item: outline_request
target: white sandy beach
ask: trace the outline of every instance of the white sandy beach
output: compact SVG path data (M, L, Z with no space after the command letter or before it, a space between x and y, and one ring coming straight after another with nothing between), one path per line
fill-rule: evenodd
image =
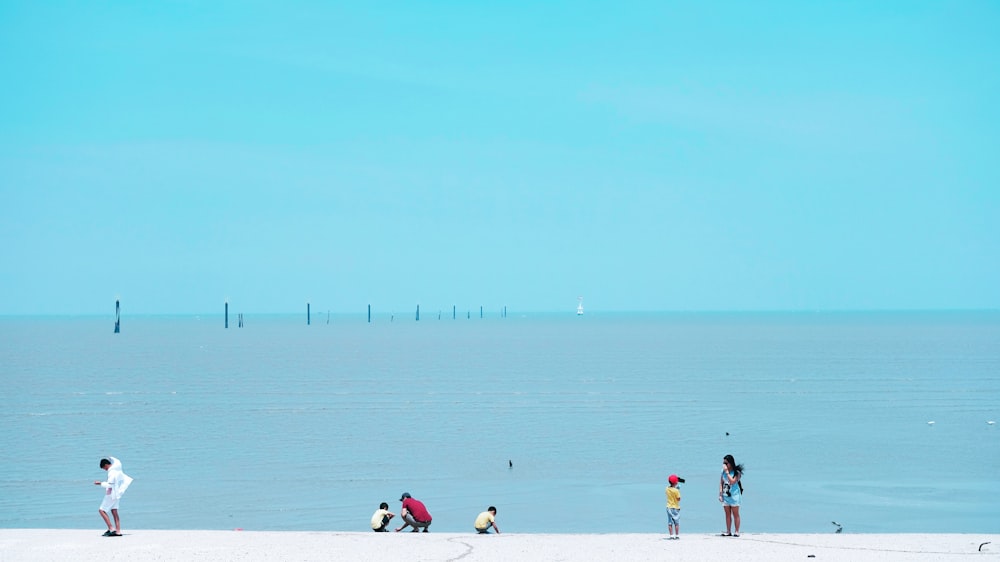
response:
M487 535L448 533L275 532L126 530L121 538L101 537L101 530L0 529L0 562L37 561L107 562L144 560L167 561L321 561L338 560L361 561L389 560L424 561L511 561L516 560L563 561L595 560L606 561L659 560L684 561L710 560L771 561L903 561L1000 560L1000 534L745 534L737 539L703 534L682 535L680 540L665 540L665 535L645 534L515 534Z

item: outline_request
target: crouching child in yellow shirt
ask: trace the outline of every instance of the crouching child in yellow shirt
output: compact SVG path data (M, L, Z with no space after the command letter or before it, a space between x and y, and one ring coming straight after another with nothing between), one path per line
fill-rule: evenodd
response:
M490 506L487 511L480 513L476 519L474 525L477 532L481 534L488 534L490 527L494 528L497 534L500 534L500 530L495 521L495 517L497 512L496 507Z

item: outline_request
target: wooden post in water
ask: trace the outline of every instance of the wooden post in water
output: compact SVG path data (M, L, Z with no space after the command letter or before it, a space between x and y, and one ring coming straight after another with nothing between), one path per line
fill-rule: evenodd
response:
M416 321L419 321L420 319L420 308L419 303L416 307Z
M311 314L310 303L307 302L307 325L311 325Z
M227 330L228 328L228 301L229 300L225 301L225 323L224 325Z
M368 308L368 323L371 323L371 306L369 303Z
M116 317L114 329L114 333L116 334L120 333L120 300L116 298Z
M480 319L484 318L483 317L483 307L481 304L480 309Z
M453 320L456 319L456 305L453 305Z

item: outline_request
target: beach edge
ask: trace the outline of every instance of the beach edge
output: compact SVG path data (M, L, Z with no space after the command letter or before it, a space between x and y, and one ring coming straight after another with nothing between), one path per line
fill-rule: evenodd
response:
M808 534L746 533L737 538L706 534L682 534L680 540L668 540L666 534L522 534L482 535L470 533L379 533L316 531L123 530L123 537L103 537L103 530L55 529L0 529L0 559L4 562L74 560L78 562L108 562L143 559L166 561L196 560L209 561L258 560L384 560L388 558L434 561L459 560L466 562L501 560L615 560L658 559L683 560L736 559L747 561L798 560L836 561L899 560L939 560L1000 559L1000 534Z

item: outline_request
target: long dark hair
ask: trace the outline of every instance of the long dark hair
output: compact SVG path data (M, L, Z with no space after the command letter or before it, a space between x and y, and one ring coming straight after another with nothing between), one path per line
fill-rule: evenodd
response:
M742 475L745 467L741 464L736 464L734 457L730 454L724 455L724 460L727 464L730 469L734 471L738 475Z

